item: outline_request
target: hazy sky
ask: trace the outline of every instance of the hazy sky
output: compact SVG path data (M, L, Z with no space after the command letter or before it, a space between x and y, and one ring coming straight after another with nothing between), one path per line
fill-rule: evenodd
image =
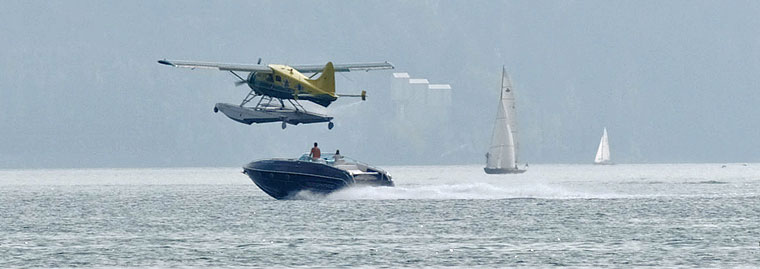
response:
M501 65L506 66L516 86L521 149L520 159L534 163L591 163L604 126L608 128L614 162L760 162L760 1L378 1L1 1L0 19L0 168L195 166L239 166L256 158L297 156L317 140L326 151L339 147L344 154L375 164L426 164L483 163L496 110ZM435 131L446 136L430 135L416 142L428 145L415 149L404 133L415 134L419 130L389 121L384 99L390 84L391 71L349 73L338 77L337 91L354 93L366 88L370 95L369 101L339 100L326 111L336 117L336 128L328 132L326 125L290 126L283 132L278 124L246 126L211 112L215 102L240 102L247 88L233 86L233 76L219 71L175 69L155 63L160 58L246 63L254 63L260 56L267 63L304 63L390 61L401 71L439 83L450 83L454 89L454 108L448 124Z

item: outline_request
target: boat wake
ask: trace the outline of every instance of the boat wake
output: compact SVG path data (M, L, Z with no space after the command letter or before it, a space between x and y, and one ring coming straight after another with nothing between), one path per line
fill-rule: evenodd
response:
M684 182L684 184L728 184L729 182L713 180L701 180L703 181L689 182Z
M330 200L434 200L457 199L554 199L611 199L624 197L623 195L604 193L589 193L565 189L561 187L538 184L504 187L487 183L468 183L466 184L426 185L415 185L396 187L355 187L343 189L321 197ZM314 194L298 193L300 197L317 198Z

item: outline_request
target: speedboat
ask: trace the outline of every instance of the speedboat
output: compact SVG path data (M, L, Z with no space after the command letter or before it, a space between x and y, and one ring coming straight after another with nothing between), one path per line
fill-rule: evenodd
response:
M252 162L243 167L244 171L261 190L276 199L288 199L292 198L301 191L309 191L314 193L325 194L344 188L356 185L365 186L394 186L391 175L383 170L341 155L329 154L324 154L318 159L312 159L307 153L298 158L279 158L260 160Z

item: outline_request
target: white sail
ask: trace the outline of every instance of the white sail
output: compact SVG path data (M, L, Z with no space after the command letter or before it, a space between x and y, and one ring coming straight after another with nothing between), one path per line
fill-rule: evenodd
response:
M509 76L506 71L505 67L503 67L502 74L501 94L500 97L501 101L506 109L506 115L509 125L511 129L511 135L514 142L514 151L519 153L519 145L517 131L516 112L514 90L513 84ZM517 162L517 156L515 153L515 162Z
M605 127L600 142L594 162L598 164L610 163L610 152L608 139L608 135Z
M514 143L510 127L506 122L506 120L497 120L488 154L487 163L487 168L498 169L514 169L516 164L515 159Z
M506 143L502 152L504 156L503 155L501 160L500 167L505 168L513 168L517 169L516 164L516 159L514 139L513 140L512 131L510 125L507 125L506 128L507 139Z

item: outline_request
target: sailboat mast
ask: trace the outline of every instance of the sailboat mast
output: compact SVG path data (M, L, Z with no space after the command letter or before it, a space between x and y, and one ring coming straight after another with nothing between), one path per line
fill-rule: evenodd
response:
M506 73L505 66L503 66L502 71L501 89L500 94L500 100L504 98L503 95L504 95L504 91L505 79Z

